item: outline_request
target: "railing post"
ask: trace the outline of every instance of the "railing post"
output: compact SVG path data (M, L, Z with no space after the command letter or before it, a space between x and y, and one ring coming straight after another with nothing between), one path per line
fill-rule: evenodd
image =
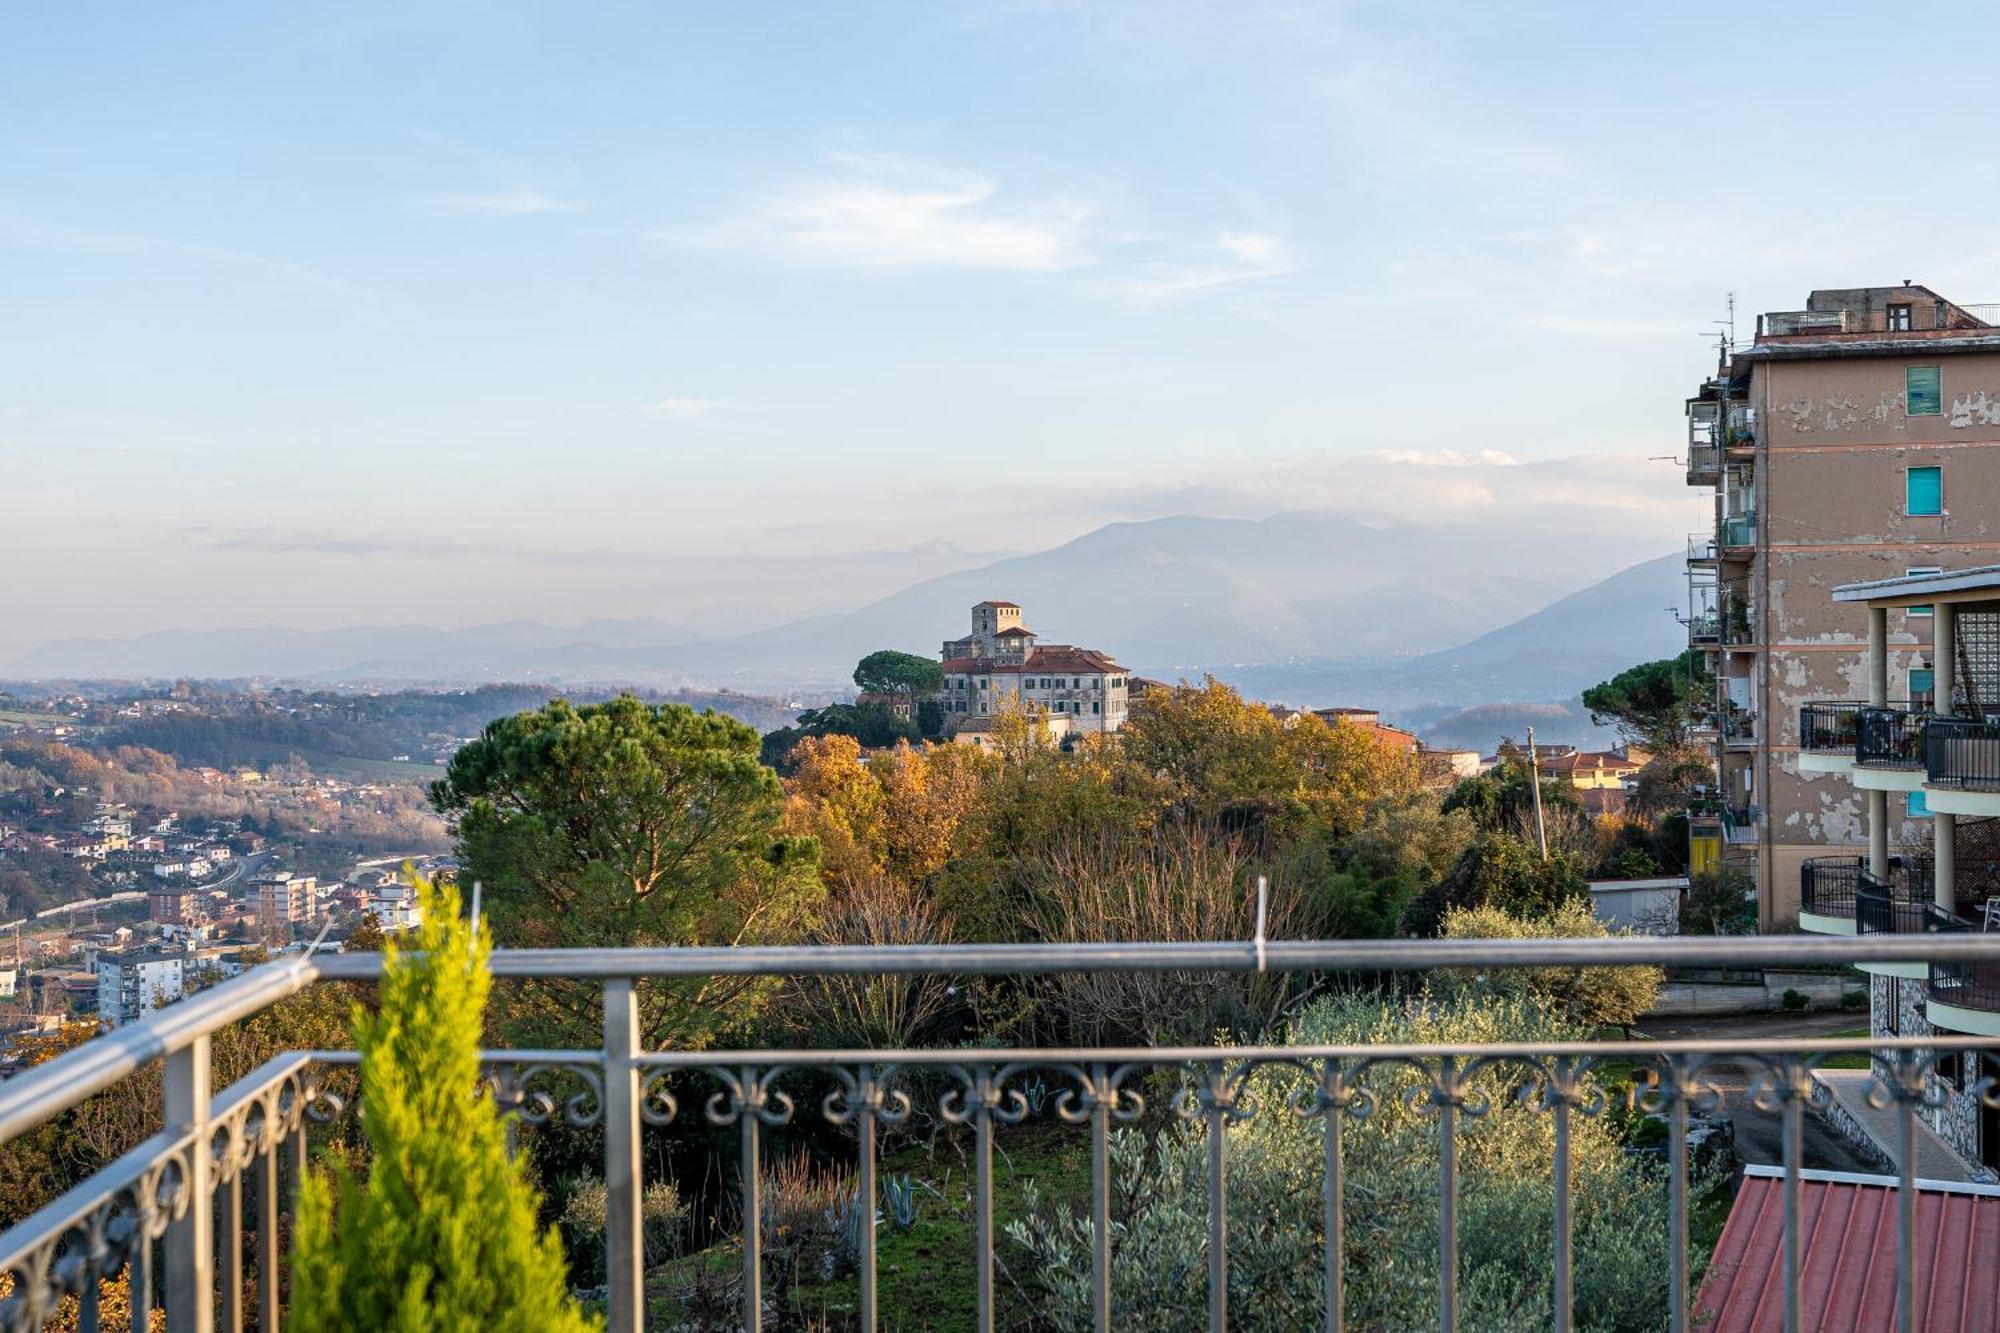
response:
M186 1174L179 1187L187 1196L183 1217L169 1225L165 1240L167 1317L170 1333L212 1333L215 1299L212 1162L209 1135L212 1094L209 1037L204 1033L165 1057L163 1064L164 1119L168 1134L189 1137Z
M604 1114L605 1140L607 1333L639 1333L643 1315L643 1263L639 1091L640 1070L634 1061L640 1046L637 999L631 978L613 978L604 983Z

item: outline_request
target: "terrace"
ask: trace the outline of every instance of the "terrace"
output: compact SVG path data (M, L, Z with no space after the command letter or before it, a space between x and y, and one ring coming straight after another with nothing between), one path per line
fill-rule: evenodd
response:
M1555 1329L1571 1327L1574 1238L1570 1144L1578 1119L1605 1115L1609 1070L1638 1068L1637 1110L1659 1117L1665 1131L1666 1272L1630 1272L1629 1282L1662 1284L1669 1327L1682 1331L1701 1322L1691 1230L1690 1118L1715 1102L1714 1064L1757 1069L1753 1095L1783 1121L1784 1188L1776 1226L1786 1328L1799 1328L1824 1295L1808 1286L1800 1209L1804 1114L1821 1095L1811 1071L1828 1057L1873 1049L1879 1100L1913 1136L1934 1062L1961 1056L1977 1067L1984 1038L1549 1043L1541 1045L1200 1046L1195 1048L649 1051L639 1043L638 988L651 979L718 977L1275 973L1306 979L1337 974L1649 963L1714 967L1827 965L1878 959L1939 969L1935 986L1971 989L2000 974L2000 938L1955 932L1863 940L1803 937L1508 941L1249 942L1204 944L1002 945L495 952L495 978L569 978L599 991L605 1041L593 1050L489 1050L483 1057L496 1099L527 1125L556 1118L601 1130L608 1210L605 1309L611 1330L632 1333L648 1322L641 1221L644 1127L686 1125L735 1134L741 1328L759 1331L772 1316L763 1261L762 1157L768 1135L813 1116L850 1132L860 1201L857 1329L929 1316L880 1306L878 1134L923 1104L962 1137L969 1159L971 1327L996 1326L995 1158L1004 1132L1036 1114L1088 1142L1088 1282L1094 1328L1115 1326L1114 1272L1134 1261L1113 1205L1112 1132L1153 1112L1204 1134L1206 1326L1227 1329L1242 1256L1232 1249L1231 1129L1274 1116L1320 1143L1316 1284L1323 1328L1342 1329L1351 1267L1346 1155L1365 1147L1385 1095L1434 1121L1437 1262L1432 1273L1437 1327L1452 1331L1461 1319L1460 1145L1496 1107L1478 1080L1501 1077L1509 1105L1549 1117L1554 1146L1547 1230L1553 1259L1546 1277ZM0 1263L13 1278L0 1327L37 1329L70 1297L82 1327L98 1327L101 1278L129 1279L135 1330L162 1307L169 1330L241 1329L254 1305L260 1328L277 1329L284 1312L287 1216L317 1127L354 1114L332 1086L352 1052L299 1050L278 1056L225 1089L211 1090L210 1039L225 1027L318 983L379 977L379 955L284 958L95 1040L0 1086L0 1140L11 1140L157 1062L164 1068L164 1117L153 1137L0 1237ZM1898 1181L1895 1302L1908 1328L1935 1279L1916 1233L1909 1153ZM1289 1096L1260 1097L1267 1076L1289 1079Z

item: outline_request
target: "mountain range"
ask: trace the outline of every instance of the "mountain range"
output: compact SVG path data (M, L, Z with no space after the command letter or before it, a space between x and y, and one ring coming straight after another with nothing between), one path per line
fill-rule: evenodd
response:
M964 634L970 605L989 598L1017 601L1042 639L1105 649L1140 674L1172 679L1214 672L1263 697L1308 704L1363 701L1393 707L1562 699L1623 665L1676 652L1685 639L1667 610L1682 599L1680 560L1599 543L1592 553L1599 569L1618 561L1631 567L1582 587L1573 543L1527 536L1500 551L1488 531L1372 526L1329 514L1287 513L1260 520L1179 517L1106 525L1058 547L920 581L849 611L807 617L742 634L717 636L657 618L600 620L570 629L521 620L452 630L421 626L188 630L51 642L0 670L11 679L256 677L335 682L469 682L514 679L666 685L715 684L777 692L839 688L857 658L881 646L934 655L940 640Z

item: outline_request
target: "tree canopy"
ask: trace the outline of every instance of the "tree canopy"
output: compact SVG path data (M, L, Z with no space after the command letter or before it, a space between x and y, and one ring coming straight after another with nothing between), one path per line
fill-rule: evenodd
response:
M758 733L735 719L674 704L651 706L630 695L579 708L560 698L535 711L496 720L456 754L431 796L438 809L456 820L463 880L483 882L495 938L508 947L592 947L742 944L784 939L806 919L821 895L816 844L783 832L784 789L774 773L760 763ZM721 1000L742 988L719 978L678 992L677 1001L649 992L642 1007L650 1039L700 1044L720 1025ZM592 993L573 997L577 1022L592 1022Z
M1706 697L1712 681L1701 654L1691 649L1677 657L1635 665L1583 691L1581 698L1596 725L1615 727L1625 737L1662 751L1684 744L1696 705Z
M853 674L853 680L860 689L867 692L912 695L934 694L943 689L944 677L941 665L931 659L895 650L883 649L869 654L860 660Z

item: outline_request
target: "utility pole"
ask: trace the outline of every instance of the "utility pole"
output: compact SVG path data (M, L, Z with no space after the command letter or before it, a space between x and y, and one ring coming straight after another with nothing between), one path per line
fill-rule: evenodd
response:
M1548 854L1537 753L1532 726L1527 727L1527 740L1530 763L1530 779L1540 858L1546 862Z

